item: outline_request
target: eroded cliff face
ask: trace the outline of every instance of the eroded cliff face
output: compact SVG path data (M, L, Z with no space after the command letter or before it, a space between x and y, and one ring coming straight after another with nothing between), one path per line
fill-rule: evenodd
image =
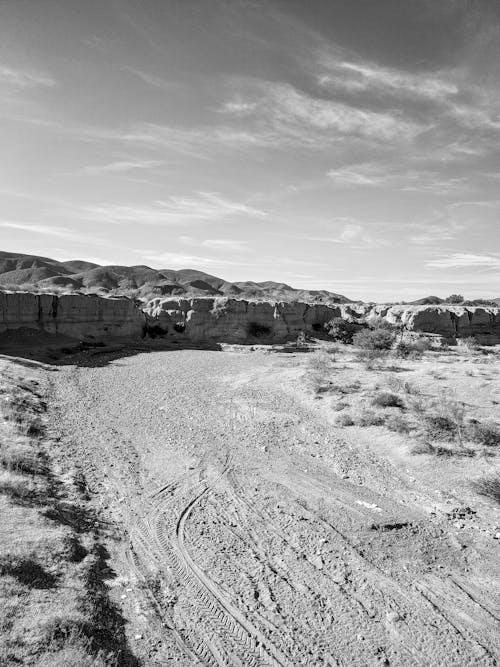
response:
M60 334L81 340L104 340L108 338L133 338L143 335L146 321L146 316L133 302L125 298L104 298L93 295L65 295L37 294L25 292L0 292L0 333L26 328L53 334Z
M148 326L156 330L158 334L178 339L182 338L194 341L211 340L222 342L242 342L260 339L264 342L281 341L294 338L301 332L313 335L324 331L324 325L335 317L341 317L349 321L360 322L378 317L383 318L407 331L434 334L450 339L472 336L476 336L479 341L486 344L500 343L500 308L443 306L423 306L351 304L327 305L296 302L251 302L233 299L173 299L167 300L158 298L149 302L145 308L148 318Z
M296 338L302 332L311 335L325 334L324 325L334 318L341 317L349 321L361 323L380 316L405 331L434 334L450 340L474 335L481 344L500 344L500 309L491 307L377 305L363 304L346 304L330 305L295 302L263 302L232 299L154 299L141 311L131 300L124 298L105 298L92 295L66 295L36 294L24 292L0 292L0 333L26 328L53 334L61 334L81 340L102 341L112 338L132 339L149 333L176 340L197 342L208 341L235 343L250 342L282 342Z
M473 336L482 344L500 344L500 309L492 307L468 307L448 305L422 306L410 306L399 305L390 307L383 315L390 323L402 325L405 330L436 334L448 339L461 338ZM381 306L377 306L372 310L380 312Z

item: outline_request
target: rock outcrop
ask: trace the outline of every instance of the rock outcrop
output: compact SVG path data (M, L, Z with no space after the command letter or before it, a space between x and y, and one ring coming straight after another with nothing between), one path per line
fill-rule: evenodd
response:
M181 338L193 341L214 340L221 342L242 342L260 339L264 342L277 342L294 338L301 332L313 335L324 331L324 324L336 317L341 317L349 321L362 322L378 317L382 318L406 331L433 334L451 340L462 337L475 336L479 342L486 344L500 343L500 309L491 307L429 306L350 304L327 305L296 302L279 302L275 303L232 299L158 299L149 302L145 309L148 319L148 327L165 337Z
M134 338L144 334L146 317L143 312L128 298L104 298L92 295L84 295L70 294L66 295L38 294L23 292L0 292L0 333L25 328L53 334L60 334L81 340L104 340L108 338Z
M500 308L488 307L466 307L450 305L424 305L420 306L357 304L310 304L302 302L286 302L250 301L228 298L152 299L142 311L128 298L105 298L93 295L70 294L66 295L36 294L25 292L0 292L0 333L24 328L54 334L61 334L81 340L98 341L114 338L132 339L148 334L179 341L194 342L212 341L233 343L254 342L282 342L296 338L302 332L311 335L326 334L325 324L334 318L341 317L349 321L362 323L374 318L383 318L404 331L437 335L448 340L473 336L482 344L500 344Z
M382 316L391 323L402 326L404 330L435 334L447 339L464 338L474 336L481 344L500 344L500 309L493 307L469 307L450 305L432 305L412 306L398 305L385 309L378 305L371 312Z

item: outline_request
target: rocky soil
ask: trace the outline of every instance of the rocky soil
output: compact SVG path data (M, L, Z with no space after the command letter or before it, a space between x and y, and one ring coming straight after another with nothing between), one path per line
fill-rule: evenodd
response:
M460 487L451 488L439 470L424 479L408 461L361 447L355 438L332 426L326 409L305 390L306 356L234 349L221 352L194 350L156 352L124 358L97 356L90 362L61 367L49 376L52 387L51 429L67 459L81 470L94 503L108 520L121 526L127 539L111 548L118 577L111 592L129 621L129 643L145 665L443 665L496 665L500 654L498 598L495 594L499 543L492 531L495 507L484 500L465 508Z

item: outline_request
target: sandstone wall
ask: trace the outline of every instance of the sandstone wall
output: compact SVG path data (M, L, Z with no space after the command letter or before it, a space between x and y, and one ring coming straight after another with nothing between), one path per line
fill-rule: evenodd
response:
M149 302L143 312L127 298L104 298L93 295L56 295L13 292L0 292L0 333L23 328L43 331L53 334L62 334L81 340L105 340L109 338L137 338L146 332L181 341L254 342L281 342L293 339L301 332L312 335L324 333L324 324L336 317L356 322L382 317L408 331L435 334L450 340L474 335L482 344L500 344L500 309L491 307L377 305L359 304L324 305L295 302L258 302L233 299L170 299L158 298Z
M408 331L436 334L448 339L476 336L480 342L488 344L500 343L500 309L483 307L439 306L423 306L351 304L332 305L280 302L276 303L247 301L234 299L164 299L158 298L149 302L145 309L150 327L156 328L158 333L169 337L194 341L213 340L224 342L242 342L260 338L263 342L282 341L294 338L301 332L316 334L324 330L322 326L334 317L342 317L348 321L361 322L377 317L382 317Z
M93 295L66 295L36 294L25 292L0 292L0 333L25 328L42 331L53 334L62 334L81 340L103 340L114 337L132 338L143 335L146 318L143 312L131 301L125 298L104 298Z

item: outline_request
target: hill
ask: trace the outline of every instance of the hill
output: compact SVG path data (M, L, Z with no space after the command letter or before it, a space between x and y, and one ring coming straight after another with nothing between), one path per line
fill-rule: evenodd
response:
M285 283L270 281L259 282L251 281L242 281L233 283L196 269L156 269L143 265L132 266L112 265L103 266L82 260L73 260L61 262L50 258L16 253L0 252L0 288L17 290L22 289L46 292L61 291L88 293L93 292L102 292L133 297L146 300L156 296L167 295L199 297L208 296L226 296L252 299L289 301L294 300L321 302L351 302L348 298L342 295L324 290L310 290L296 289Z

